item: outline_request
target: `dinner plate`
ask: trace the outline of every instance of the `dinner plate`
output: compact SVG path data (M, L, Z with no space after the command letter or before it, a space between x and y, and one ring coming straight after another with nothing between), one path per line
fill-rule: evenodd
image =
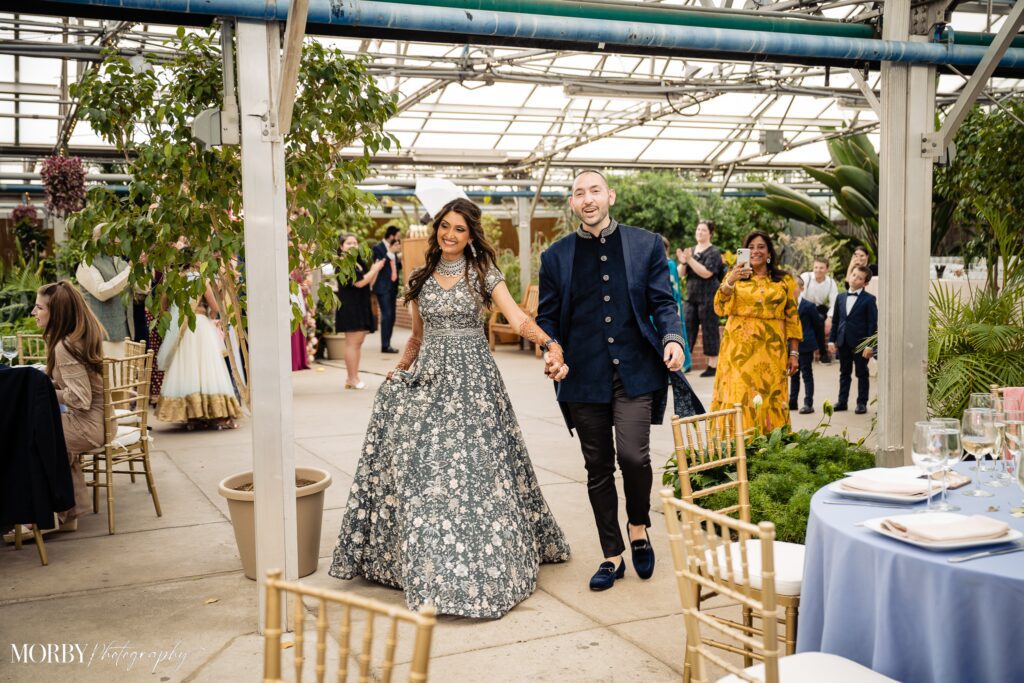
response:
M928 499L926 495L912 496L878 492L859 491L855 491L844 489L841 484L842 480L839 480L828 485L828 490L842 497L870 501L890 503L910 505L926 501ZM933 485L932 497L941 494L941 482L935 482Z
M1024 533L1012 528L1003 537L984 539L935 542L924 541L902 537L881 527L882 522L890 516L871 519L862 523L863 526L875 532L893 539L925 549L938 551L964 549L1003 544L1019 540L1024 537ZM963 519L964 515L936 512L938 513L928 513L927 517L915 515L915 522L929 521L941 524Z

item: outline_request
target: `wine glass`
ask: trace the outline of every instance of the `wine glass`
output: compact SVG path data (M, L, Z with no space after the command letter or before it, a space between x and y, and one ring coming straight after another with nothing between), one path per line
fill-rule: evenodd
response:
M932 474L946 464L948 446L947 441L941 433L941 427L930 421L915 422L912 446L912 459L915 465L927 473L927 506L918 512L935 512L932 497Z
M978 497L991 497L995 494L980 488L981 471L980 464L983 457L992 453L996 441L994 411L990 409L978 408L968 408L963 414L961 430L961 440L964 450L975 456L978 466L978 471L975 477L975 487L963 494L967 496Z
M954 512L960 510L960 507L948 501L948 471L962 459L963 452L961 444L960 433L961 421L954 418L934 418L930 421L936 426L935 432L937 436L941 436L945 442L945 448L946 462L943 468L942 493L942 500L935 506L935 510L945 512Z
M1011 465L1013 469L1012 476L1020 487L1024 490L1024 475L1021 470L1024 459L1024 409L1006 410L1005 429L1006 446L1011 458ZM1024 501L1021 505L1011 508L1010 513L1024 513Z
M1006 442L1005 436L1006 428L1006 413L1000 409L993 412L993 421L995 433L995 442L993 450L993 476L988 485L996 488L1009 486L1011 478L1006 472L1005 464L1006 460L1005 454Z
M3 357L7 359L8 365L13 365L13 359L18 356L17 347L17 336L3 336L0 340L0 346Z
M996 399L992 393L979 393L971 393L969 397L968 408L995 410L996 406ZM978 471L989 471L982 458L976 457L975 465L970 469Z

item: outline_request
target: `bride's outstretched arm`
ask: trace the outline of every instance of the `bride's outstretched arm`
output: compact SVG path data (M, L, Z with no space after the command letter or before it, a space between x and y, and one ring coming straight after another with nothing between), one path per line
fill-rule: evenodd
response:
M541 346L550 341L544 355L546 365L545 373L557 382L563 379L568 375L569 369L564 363L564 356L561 346L540 328L533 319L523 312L511 295L504 282L499 282L491 293L492 299L513 329L517 329L521 337Z
M418 357L423 337L423 322L420 316L417 301L411 302L412 322L412 335L406 344L404 352L396 367L399 370L408 370ZM392 373L388 373L388 378L392 377Z

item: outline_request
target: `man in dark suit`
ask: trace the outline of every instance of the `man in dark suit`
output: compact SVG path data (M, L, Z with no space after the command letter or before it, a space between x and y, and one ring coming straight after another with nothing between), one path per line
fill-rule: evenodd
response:
M804 405L799 407L799 414L809 414L814 412L813 403L814 386L813 367L813 359L814 351L818 349L818 331L817 327L821 321L816 305L804 297L805 288L803 278L797 278L798 312L802 327L803 337L798 346L799 359L799 371L790 377L790 388L789 409L797 411L801 378L803 379L805 392Z
M588 476L588 491L605 560L589 582L592 590L607 590L624 574L624 544L618 521L618 500L614 478L616 459L622 472L628 522L628 534L634 567L641 579L652 576L655 557L647 533L653 476L649 452L651 423L661 424L666 404L669 372L677 373L688 393L682 401L688 415L703 412L703 407L680 372L684 357L682 327L670 286L663 246L659 236L642 229L619 224L608 215L616 194L599 171L584 171L575 178L569 202L581 224L576 231L553 244L541 256L538 325L562 346L570 373L556 385L556 395L570 431L578 432ZM559 368L547 365L548 376Z
M851 371L855 366L858 386L856 414L866 414L869 390L868 361L874 354L874 349L868 346L860 354L855 351L864 341L877 333L878 312L876 298L864 290L864 286L869 282L872 276L870 269L864 266L856 266L850 276L850 289L837 297L833 317L829 347L832 353L838 352L840 363L840 378L839 395L834 411L846 411L851 382Z
M400 282L401 262L401 241L400 228L390 225L386 230L383 240L372 248L374 262L384 259L389 260L372 285L372 292L376 297L380 313L381 347L382 353L398 353L398 349L391 346L391 338L395 323L398 287Z

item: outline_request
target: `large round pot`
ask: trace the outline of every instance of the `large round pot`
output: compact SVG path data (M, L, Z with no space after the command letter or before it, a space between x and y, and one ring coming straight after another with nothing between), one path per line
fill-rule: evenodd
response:
M295 467L296 479L307 479L316 482L296 489L298 569L300 578L314 573L318 565L325 489L333 482L330 473L321 469L309 467ZM257 578L254 495L254 491L240 491L235 488L253 483L253 471L248 471L229 476L219 483L219 494L227 499L237 545L246 577L253 580Z
M322 337L324 344L327 358L336 361L342 360L344 356L345 338L345 334L324 334Z

